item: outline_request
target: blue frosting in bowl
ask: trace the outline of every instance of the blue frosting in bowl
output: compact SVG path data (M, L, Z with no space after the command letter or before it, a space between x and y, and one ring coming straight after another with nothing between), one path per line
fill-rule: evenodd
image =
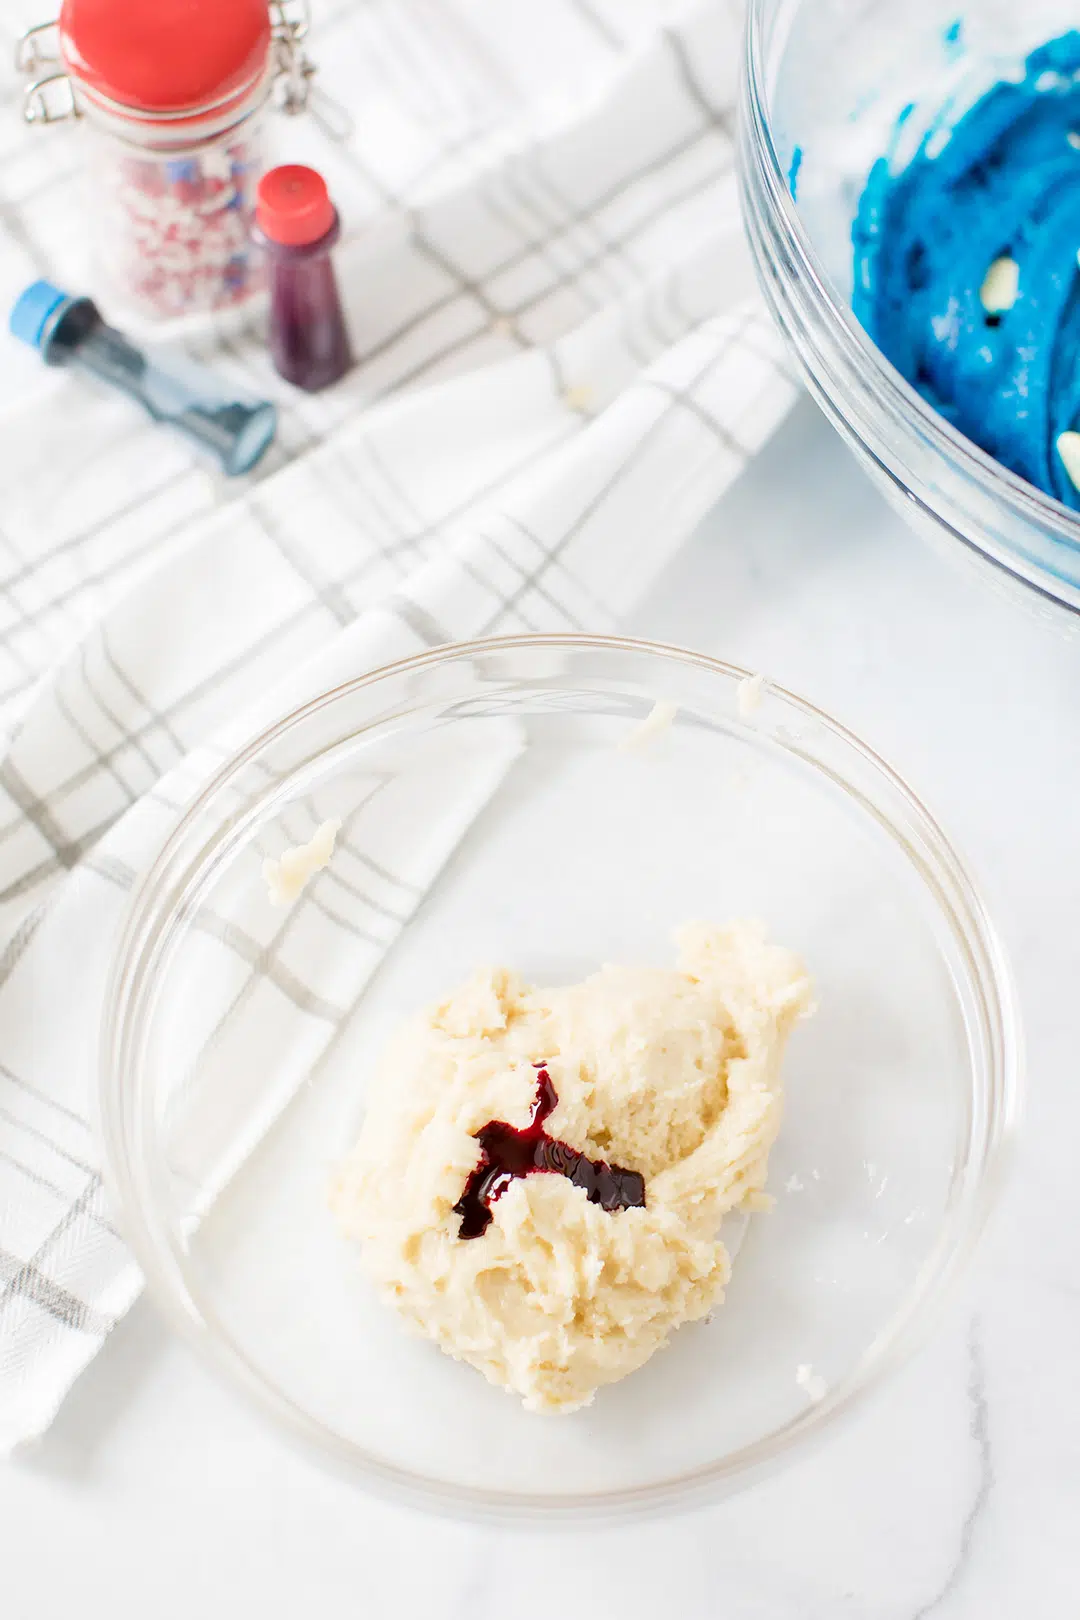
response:
M1080 429L1080 32L1074 30L1032 52L1018 81L999 81L954 122L942 111L899 173L888 155L870 170L854 225L854 313L887 358L935 409L1003 465L1078 511L1080 491L1069 476L1056 443L1061 433ZM999 301L986 292L988 271L999 260L1012 261L1012 289Z

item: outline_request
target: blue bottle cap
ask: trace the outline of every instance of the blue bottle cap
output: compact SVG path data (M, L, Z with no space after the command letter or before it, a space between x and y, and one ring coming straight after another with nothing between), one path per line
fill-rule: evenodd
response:
M45 280L38 280L27 287L19 297L12 309L9 319L9 329L14 336L33 347L41 348L41 340L52 317L61 305L70 301L70 295Z
M277 422L277 409L271 402L260 402L249 408L244 407L245 421L238 428L234 441L230 449L220 452L225 472L232 477L252 470L274 438Z

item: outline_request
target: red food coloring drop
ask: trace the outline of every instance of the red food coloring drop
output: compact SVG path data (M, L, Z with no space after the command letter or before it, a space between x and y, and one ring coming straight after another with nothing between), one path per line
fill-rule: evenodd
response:
M468 1179L453 1213L461 1215L459 1237L470 1240L483 1234L492 1219L491 1206L515 1179L538 1172L561 1174L585 1191L588 1200L608 1211L645 1206L645 1184L642 1174L589 1157L547 1134L543 1124L557 1106L558 1097L546 1067L538 1065L537 1093L530 1110L528 1123L523 1129L493 1120L474 1134L482 1149L480 1160Z

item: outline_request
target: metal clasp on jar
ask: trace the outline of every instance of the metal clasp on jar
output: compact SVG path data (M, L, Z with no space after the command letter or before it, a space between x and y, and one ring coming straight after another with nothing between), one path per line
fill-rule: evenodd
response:
M318 70L302 45L310 29L310 8L308 0L269 0L276 68L273 90L275 104L288 115L308 111L329 138L338 142L346 140L353 132L353 121L345 108L322 91L312 82Z
M310 27L310 11L308 0L270 0L271 29L276 68L274 83L275 103L285 112L291 114L302 112L306 108L310 92L310 81L316 70L302 45Z
M25 87L22 108L24 120L29 123L54 123L80 115L67 73L62 69L56 21L31 26L16 40L15 69L21 75L35 75ZM51 67L53 71L39 75L42 67Z

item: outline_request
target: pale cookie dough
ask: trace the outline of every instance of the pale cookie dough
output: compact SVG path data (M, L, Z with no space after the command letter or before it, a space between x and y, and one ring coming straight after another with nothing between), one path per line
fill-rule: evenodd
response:
M263 862L262 873L270 903L277 908L292 904L299 896L312 876L318 871L326 868L333 856L336 838L341 826L340 820L332 819L320 824L311 839L306 843L287 848L278 859L268 858Z
M507 969L485 970L401 1029L384 1055L359 1141L332 1181L331 1204L344 1235L359 1242L361 1262L385 1300L435 1343L542 1412L571 1411L590 1402L596 1389L640 1367L681 1323L700 1318L721 1301L731 1264L717 1231L726 1212L763 1206L768 1156L782 1117L780 1061L790 1027L811 1010L811 985L797 956L769 943L761 926L740 921L723 929L695 922L677 931L678 969L605 967L580 984L550 990L529 986ZM495 1120L524 1128L537 1092L537 1065L545 1066L559 1099L544 1129L576 1150L645 1176L645 1207L604 1210L562 1174L537 1172L515 1179L491 1206L492 1220L480 1237L463 1238L456 1206L481 1153L473 1134Z

